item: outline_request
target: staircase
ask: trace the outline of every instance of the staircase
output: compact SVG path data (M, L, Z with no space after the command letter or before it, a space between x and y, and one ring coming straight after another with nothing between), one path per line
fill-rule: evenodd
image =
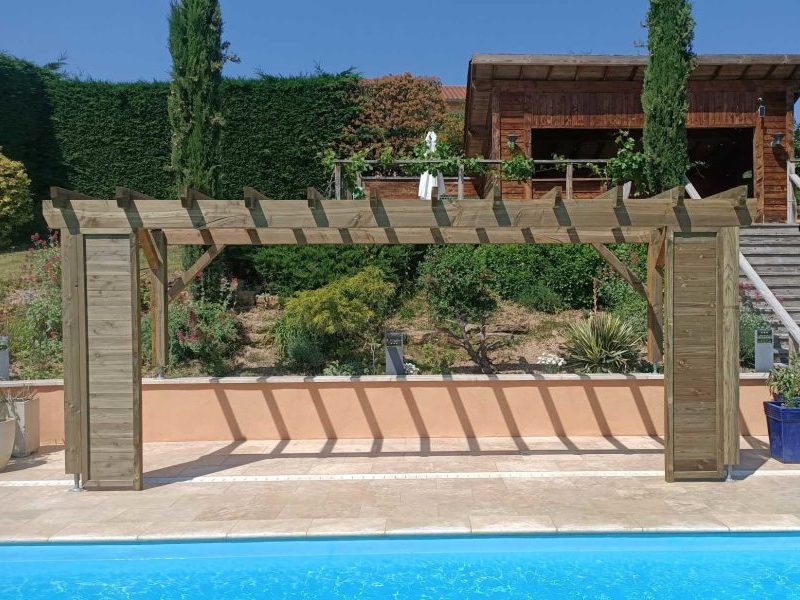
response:
M796 225L773 224L775 225L757 225L740 229L740 250L754 269L774 294L789 314L800 324L800 227ZM772 325L775 333L778 354L775 358L785 362L791 347L788 334L767 304L761 300L755 300L754 304ZM746 283L747 279L742 275L742 282Z

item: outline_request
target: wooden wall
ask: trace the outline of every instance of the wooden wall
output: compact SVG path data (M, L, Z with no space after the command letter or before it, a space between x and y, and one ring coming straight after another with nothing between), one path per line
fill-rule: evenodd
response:
M669 232L667 236L665 281L664 328L666 455L666 480L723 477L725 465L738 463L738 423L730 414L738 415L738 388L734 389L729 382L738 380L738 230L722 229L719 234L686 234Z
M532 149L531 129L549 128L623 129L643 127L643 116L640 99L641 82L586 82L494 81L491 102L490 135L483 154L490 158L509 158L510 152L505 142L509 134L518 135L518 148L529 157ZM786 163L792 143L794 98L779 84L755 81L718 81L714 82L690 82L690 111L686 122L689 128L737 127L754 127L754 167L755 189L764 218L769 221L786 221ZM528 184L503 182L503 198L534 198L542 195ZM777 131L786 134L782 148L776 151L771 147L772 137ZM763 119L758 117L759 98L763 98L768 113Z

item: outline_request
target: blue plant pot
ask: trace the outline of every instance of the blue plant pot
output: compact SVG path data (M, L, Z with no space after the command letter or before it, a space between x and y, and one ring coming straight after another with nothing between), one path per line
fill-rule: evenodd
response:
M772 400L764 403L764 408L767 420L771 457L783 463L800 463L800 408L787 408L778 401Z

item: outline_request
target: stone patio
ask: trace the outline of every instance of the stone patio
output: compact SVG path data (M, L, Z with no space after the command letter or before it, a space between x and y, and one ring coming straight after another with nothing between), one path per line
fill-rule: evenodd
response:
M743 439L742 461L732 482L664 483L662 440L645 437L593 438L522 438L274 441L165 443L145 444L145 490L141 492L71 492L71 478L63 474L63 448L50 447L29 458L14 460L0 475L0 541L40 541L164 539L409 534L524 533L598 531L730 531L800 530L800 506L795 502L800 485L800 468L769 461L765 439Z

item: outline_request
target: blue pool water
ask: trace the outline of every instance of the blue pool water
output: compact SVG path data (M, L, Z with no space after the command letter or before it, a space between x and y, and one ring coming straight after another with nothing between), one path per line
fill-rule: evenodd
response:
M587 535L518 537L297 540L187 543L0 545L0 599L21 599L178 599L316 599L320 598L365 599L580 598L631 599L800 598L800 535L792 534L701 535Z

